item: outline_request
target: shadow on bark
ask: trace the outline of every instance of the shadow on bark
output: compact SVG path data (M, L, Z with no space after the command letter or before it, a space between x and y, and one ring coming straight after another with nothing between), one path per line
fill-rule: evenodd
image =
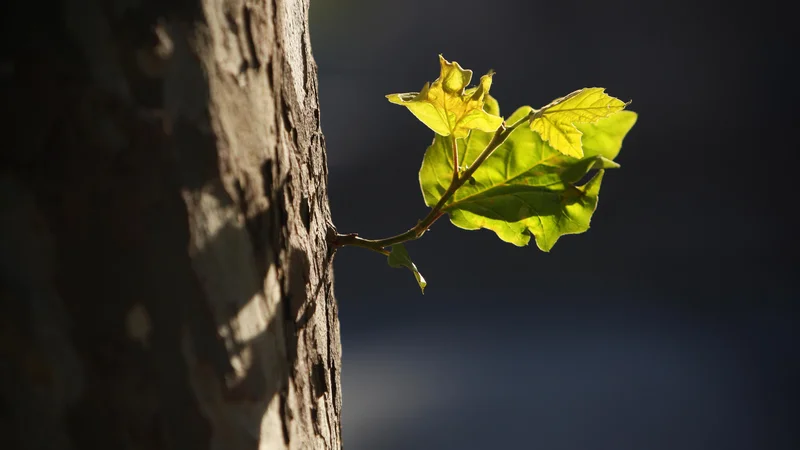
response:
M234 339L236 318L263 293L268 254L277 254L282 230L268 227L277 211L267 210L240 227L227 223L212 235L199 253L190 258L190 224L177 162L159 120L138 118L104 98L93 98L90 90L84 98L86 111L67 110L53 120L40 150L31 153L23 146L17 156L2 155L7 170L0 174L1 294L2 329L0 347L2 358L0 417L5 438L15 443L2 448L65 448L70 441L74 448L207 448L212 434L240 441L228 448L257 448L265 409L276 395L285 395L289 372L296 359L296 337L290 316L294 310L281 293L276 313L262 331L242 342ZM251 283L221 280L232 289L219 291L212 302L207 287L232 273L197 270L198 261L220 266L220 249L239 249L232 257L251 271ZM119 152L109 148L103 140L93 146L97 126L105 124L129 140ZM220 182L217 169L206 172L198 187Z
M244 342L219 335L234 332L235 319L260 292L240 288L212 313L203 282L196 271L187 251L189 240L188 220L179 190L152 163L139 166L120 161L98 168L96 155L76 162L74 153L65 152L22 177L6 173L1 177L2 289L0 350L3 356L1 426L14 444L2 448L59 448L69 441L76 448L206 448L213 432L239 441L234 448L257 448L264 411L276 395L285 395L290 368L294 366L296 335L286 319L292 310L282 297L266 329ZM249 242L252 229L224 226L205 248L236 247L242 240ZM194 260L215 259L217 255L200 253ZM268 211L250 222L267 223Z

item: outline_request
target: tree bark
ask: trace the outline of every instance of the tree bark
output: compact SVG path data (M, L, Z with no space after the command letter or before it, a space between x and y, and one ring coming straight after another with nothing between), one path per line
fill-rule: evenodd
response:
M308 0L64 0L48 2L7 2L0 73L4 133L0 185L0 449L272 449L341 448L340 352L339 327L326 234L331 227L326 187L327 170L319 117L316 70L310 51L307 16Z

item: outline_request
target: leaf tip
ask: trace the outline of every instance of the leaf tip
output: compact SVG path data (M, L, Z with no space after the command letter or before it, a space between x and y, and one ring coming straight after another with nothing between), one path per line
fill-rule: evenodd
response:
M412 272L423 294L426 287L427 283L423 276L421 275L416 266L411 260L409 255L403 244L396 244L391 247L391 251L386 259L390 267L397 268L406 267Z
M551 241L546 240L543 236L542 238L536 237L535 240L536 244L540 251L546 253L550 253L558 238L557 236L555 240Z
M447 61L440 53L439 57L440 65L440 76L437 82L441 83L441 87L447 92L461 94L471 81L473 73L472 70L464 69L457 61Z

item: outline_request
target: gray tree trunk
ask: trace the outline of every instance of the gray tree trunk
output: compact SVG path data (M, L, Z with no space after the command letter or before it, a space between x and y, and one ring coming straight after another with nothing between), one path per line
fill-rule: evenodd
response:
M306 0L62 0L5 2L0 81L3 132L0 177L0 449L272 449L341 448L340 340L326 232L330 227L324 140L320 131L316 70L310 51Z

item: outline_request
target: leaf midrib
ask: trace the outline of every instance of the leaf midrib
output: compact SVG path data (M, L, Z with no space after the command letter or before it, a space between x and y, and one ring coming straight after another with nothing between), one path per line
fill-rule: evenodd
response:
M511 183L538 166L543 165L543 163L561 155L555 154L541 160L535 165L521 173L499 184L494 185L483 191L477 192L461 199L453 202L443 207L442 210L445 211L449 210L461 204L469 202L473 198L479 196L484 195L502 187L513 186ZM535 186L526 186L534 190L546 190L545 187L551 185ZM567 169L566 168L562 168L562 172ZM526 185L515 185L524 187Z

